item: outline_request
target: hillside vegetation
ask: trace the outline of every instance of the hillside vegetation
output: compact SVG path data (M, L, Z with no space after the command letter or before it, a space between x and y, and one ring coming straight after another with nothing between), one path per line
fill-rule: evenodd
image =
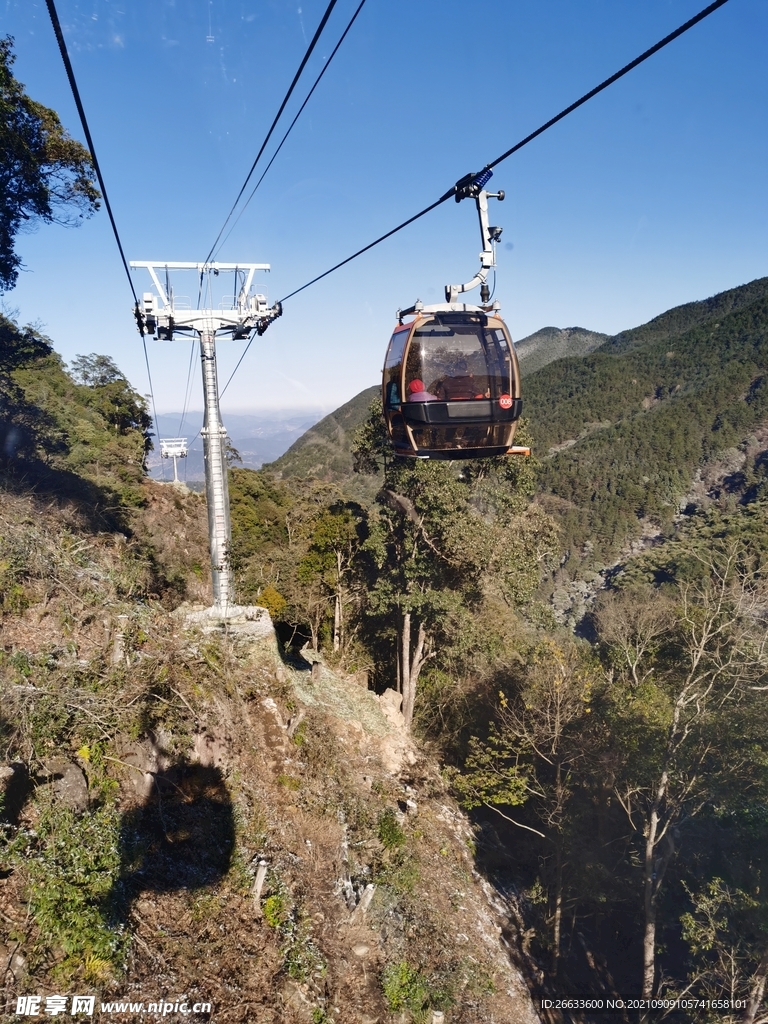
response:
M417 754L375 696L350 677L297 657L285 664L269 632L262 640L199 631L162 607L178 602L181 579L169 591L154 571L163 549L92 528L78 509L5 493L0 496L3 564L13 559L14 583L3 592L3 655L0 664L3 818L0 828L0 950L5 966L2 1018L13 1021L17 996L30 992L95 993L97 1021L111 1019L101 1003L209 1003L209 1010L179 1019L295 1024L423 1019L428 1007L451 1009L453 1020L534 1022L525 986L499 940L499 928L513 928L509 915L491 906L472 862L472 833L432 763ZM143 487L146 504L133 523L148 534L154 525L158 546L183 533L188 553L205 558L204 508L198 496L148 482ZM146 1020L125 1007L121 1020ZM197 584L194 568L187 579L193 597Z
M764 383L767 366L768 278L677 308L583 356L557 360L526 378L527 427L536 457L521 476L518 462L382 467L381 421L374 409L353 442L354 464L383 484L373 505L346 506L356 532L342 562L333 563L334 544L308 531L300 557L305 583L325 565L326 605L311 633L331 650L337 639L335 608L355 638L345 656L370 661L375 680L396 679L406 705L415 667L414 729L437 747L451 769L454 785L484 831L478 855L500 889L520 891L534 956L557 991L725 994L731 967L742 999L727 1019L754 1021L764 998L768 959L762 915L763 829L766 645L764 554L768 525L764 488L768 436ZM496 528L521 542L508 561L489 558ZM309 618L290 598L289 575L282 574L287 597L281 616L296 629ZM279 590L279 570L254 551L252 565ZM531 554L537 570L514 581L504 569ZM551 608L589 639L577 642L557 627Z
M353 463L351 448L354 434L361 426L367 417L371 403L380 391L378 385L363 391L332 413L326 416L302 435L281 457L266 467L278 478L319 479L351 483L353 479Z
M81 356L69 374L45 337L5 321L2 377L4 458L0 471L0 952L4 966L1 1016L12 1021L21 995L56 992L94 994L94 1019L147 1020L128 1003L164 1003L167 1019L299 1024L422 1021L441 1008L457 1021L536 1022L518 963L532 976L516 936L516 904L493 892L474 865L474 834L433 761L413 744L396 703L368 691L365 674L315 649L302 656L299 642L279 650L268 617L253 635L202 630L185 619L188 610L211 604L206 518L203 496L147 480L141 472L150 424L141 402L109 359ZM232 481L236 535L241 549L281 551L284 529L299 543L326 535L308 520L323 515L328 494L317 495L304 526L285 495L261 486L259 475L239 470ZM319 579L305 581L317 599L325 586L322 565ZM172 1008L182 1002L200 1009L183 1017ZM257 522L247 519L257 501Z
M585 358L560 360L528 378L524 398L537 453L545 460L539 486L544 506L556 509L566 532L566 546L575 567L588 543L587 565L597 569L612 561L643 531L667 531L685 504L696 475L725 457L725 489L756 495L760 490L763 445L758 438L768 417L765 374L768 367L768 278L704 301L680 307L635 330L622 333Z

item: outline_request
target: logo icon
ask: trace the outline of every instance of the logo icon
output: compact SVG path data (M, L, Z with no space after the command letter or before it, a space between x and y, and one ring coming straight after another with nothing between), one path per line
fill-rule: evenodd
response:
M512 407L513 401L512 397L508 394L504 394L499 397L499 404L502 409L509 409Z

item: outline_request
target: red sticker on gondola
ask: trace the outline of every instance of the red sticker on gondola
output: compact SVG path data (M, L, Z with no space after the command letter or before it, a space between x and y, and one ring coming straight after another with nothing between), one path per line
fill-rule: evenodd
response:
M499 404L502 409L508 409L512 408L513 400L511 396L507 394L502 394L499 399Z

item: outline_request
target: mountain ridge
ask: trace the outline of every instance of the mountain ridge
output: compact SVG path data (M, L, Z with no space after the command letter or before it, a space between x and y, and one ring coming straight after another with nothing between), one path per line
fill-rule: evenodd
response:
M537 370L560 358L585 355L597 349L609 339L609 335L577 327L566 328L562 329L550 326L541 329L522 339L515 344L522 377L526 377Z
M537 427L542 427L542 418L530 413L532 387L536 402L546 401L546 378L540 376L546 368L560 378L577 366L586 366L583 360L597 354L618 356L672 338L745 307L768 293L768 276L720 293L703 300L696 300L673 307L644 324L610 336L579 327L567 328L545 327L515 343L522 375L526 380L523 397L524 415ZM337 482L351 479L352 461L349 451L352 436L365 420L370 402L379 392L379 386L373 384L321 420L300 437L278 459L263 466L279 478L314 478ZM578 439L584 424L578 429L562 433L554 440L542 441L541 447L548 448L569 439Z

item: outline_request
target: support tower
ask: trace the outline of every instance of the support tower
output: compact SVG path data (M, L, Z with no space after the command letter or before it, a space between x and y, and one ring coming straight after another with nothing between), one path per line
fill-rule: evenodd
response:
M172 341L175 335L198 337L200 346L204 402L204 424L201 432L204 444L205 472L214 605L212 611L225 619L236 604L230 556L231 531L225 446L227 434L221 418L216 361L216 336L225 334L234 339L249 339L254 333L261 335L282 312L280 303L268 308L265 296L252 291L255 270L269 271L270 264L131 261L131 267L148 269L155 291L143 293L142 305L135 310L139 330L160 340ZM222 272L234 272L234 287L231 298L227 297L215 308L192 308L187 300L175 298L170 282L170 271L195 270L200 282L200 294L210 295L211 274L216 281Z

